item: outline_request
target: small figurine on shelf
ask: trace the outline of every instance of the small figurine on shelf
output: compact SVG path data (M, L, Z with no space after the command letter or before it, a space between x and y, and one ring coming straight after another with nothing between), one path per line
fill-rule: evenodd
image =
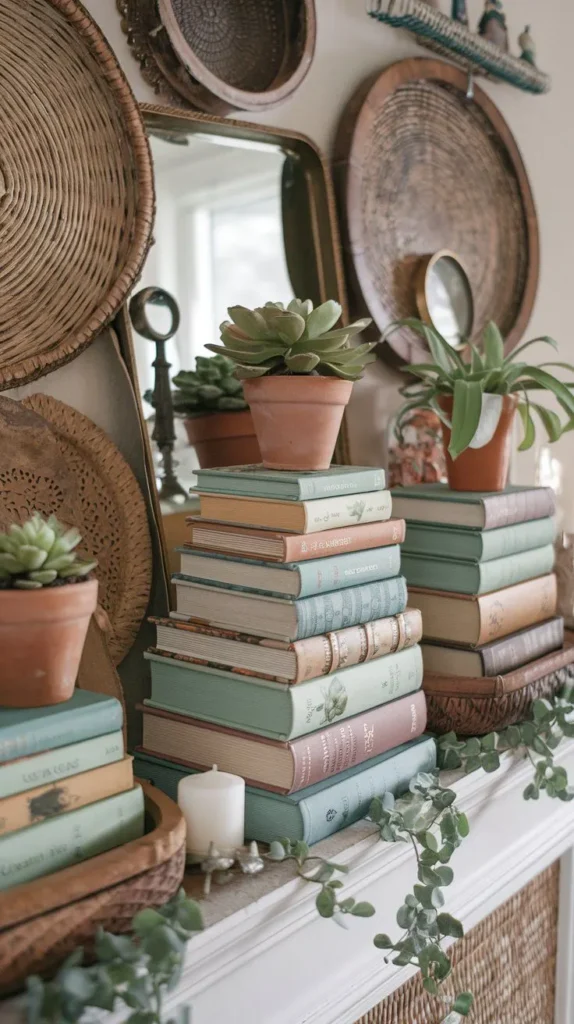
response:
M509 51L509 44L507 24L501 0L485 0L485 9L479 24L479 34L505 52Z
M452 5L452 20L456 21L466 26L469 26L469 21L467 7L467 0L453 0Z
M521 49L521 59L536 67L536 48L535 43L530 32L530 27L528 24L523 32L518 38L518 42Z

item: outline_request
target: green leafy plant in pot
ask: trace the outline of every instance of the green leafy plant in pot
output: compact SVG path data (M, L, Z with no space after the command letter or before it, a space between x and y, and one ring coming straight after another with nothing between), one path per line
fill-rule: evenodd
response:
M172 395L174 411L184 417L184 423L190 445L194 446L201 468L259 463L261 458L252 417L244 394L242 382L235 375L235 363L223 355L216 355L212 357L197 357L195 371L180 371L173 379L174 388Z
M574 372L574 368L567 363L549 362L534 366L523 360L522 355L529 346L541 342L557 349L556 341L548 337L534 338L505 357L503 339L497 326L491 322L485 329L480 348L469 342L465 353L457 351L432 327L416 319L405 319L390 325L382 337L387 337L396 329L408 327L420 334L427 343L432 358L432 362L407 365L403 370L418 379L400 389L405 401L397 417L396 431L400 440L401 424L414 408L432 409L441 419L449 485L453 490L491 492L504 490L507 484L510 461L514 420L517 410L522 420L525 434L518 450L528 450L535 441L535 415L542 422L550 442L558 440L563 433L574 426L574 384L564 382L549 372L547 368L561 368ZM534 400L540 390L551 393L566 416L564 423L558 414Z
M55 704L68 700L73 694L84 644L91 616L96 609L98 584L91 576L97 562L80 560L75 552L82 539L77 529L65 529L53 515L47 520L35 513L26 523L10 525L8 532L0 534L0 644L2 652L2 668L0 672L0 705L11 707L35 707Z
M286 308L280 303L270 302L253 310L240 306L228 308L230 319L221 325L222 346L209 344L207 348L230 358L234 363L237 377L243 380L245 396L250 406L264 464L267 468L294 470L323 470L330 465L345 407L350 399L353 383L361 377L365 364L375 359L374 344L351 345L351 340L370 324L371 320L360 320L351 325L335 329L342 311L338 302L330 300L315 308L310 300L293 299Z

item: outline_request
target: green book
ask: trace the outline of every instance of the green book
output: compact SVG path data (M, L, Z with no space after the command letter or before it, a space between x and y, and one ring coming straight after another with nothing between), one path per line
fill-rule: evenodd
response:
M283 795L250 786L246 786L245 809L245 839L268 843L280 837L303 841L311 846L366 816L373 798L389 791L398 796L408 789L411 779L420 772L428 772L436 769L436 743L432 737L425 736L398 747L387 753L291 795ZM195 771L138 750L134 759L134 770L139 777L150 782L176 801L178 782Z
M70 700L56 705L27 709L0 708L0 763L32 755L43 751L65 746L79 741L119 730L122 726L123 712L120 702L115 698L80 689L76 689Z
M492 493L451 491L444 483L419 484L411 488L397 488L392 492L393 516L410 521L456 526L480 530L490 530L525 522L554 516L556 511L555 495L551 488L542 487L532 488L509 486L504 491Z
M309 472L268 470L259 464L234 467L196 470L197 482L196 492L226 494L238 496L260 497L270 499L299 501L356 494L385 489L385 471L379 468L347 466L332 466L329 470Z
M10 834L0 838L0 891L31 881L75 864L141 837L144 825L144 801L141 787L136 786L131 790Z
M556 535L556 521L552 518L544 518L487 531L481 531L449 526L444 527L429 523L425 524L413 522L407 524L406 536L402 551L412 555L417 554L451 558L464 561L486 562L543 547L554 542Z
M550 544L544 547L488 562L472 562L453 559L403 553L402 560L402 570L409 586L469 595L480 595L493 592L552 572L555 557L554 546Z
M0 798L6 797L27 791L41 785L46 785L102 766L122 759L124 755L123 735L120 730L77 743L47 751L26 758L22 758L0 765Z
M222 726L282 741L294 739L351 717L414 692L422 686L423 668L420 646L416 645L396 653L342 670L332 675L291 686L261 678L199 665L176 657L164 657L148 651L145 655L150 664L152 677L151 698L144 701L145 705L185 715Z

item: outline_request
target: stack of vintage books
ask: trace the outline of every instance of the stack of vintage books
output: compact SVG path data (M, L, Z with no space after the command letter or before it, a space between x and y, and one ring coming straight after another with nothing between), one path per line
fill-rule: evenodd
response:
M131 757L125 756L122 728L123 710L118 700L78 689L69 701L54 706L23 710L0 708L0 890L5 890L74 864L138 838L143 834L144 814L142 789L134 783Z
M497 689L500 695L563 668L551 653L561 651L564 643L564 622L557 614L557 586L554 572L555 498L552 489L511 487L502 493L491 494L452 492L443 484L431 484L397 490L393 496L395 510L408 521L402 564L410 589L410 603L422 612L424 627L423 654L426 680L432 677L434 687L439 677L463 680L499 677Z
M426 723L426 701L422 691L421 616L407 605L406 583L399 569L405 522L391 518L391 501L382 470L341 467L315 473L274 472L250 466L197 471L201 515L190 519L191 541L181 552L181 572L174 576L178 608L169 618L156 620L157 644L146 653L151 670L151 698L143 703L143 747L136 758L136 772L173 796L182 775L214 765L247 779L246 837L267 841L281 834L314 843L364 815L374 794L407 786L411 776L435 765L434 742L422 736Z

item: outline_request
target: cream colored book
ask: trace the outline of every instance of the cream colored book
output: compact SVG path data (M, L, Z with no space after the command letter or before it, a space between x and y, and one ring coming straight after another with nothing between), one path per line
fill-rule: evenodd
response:
M392 497L387 489L367 493L304 501L278 500L232 496L210 493L200 493L201 517L212 521L292 533L305 534L368 523L385 521L391 518Z

